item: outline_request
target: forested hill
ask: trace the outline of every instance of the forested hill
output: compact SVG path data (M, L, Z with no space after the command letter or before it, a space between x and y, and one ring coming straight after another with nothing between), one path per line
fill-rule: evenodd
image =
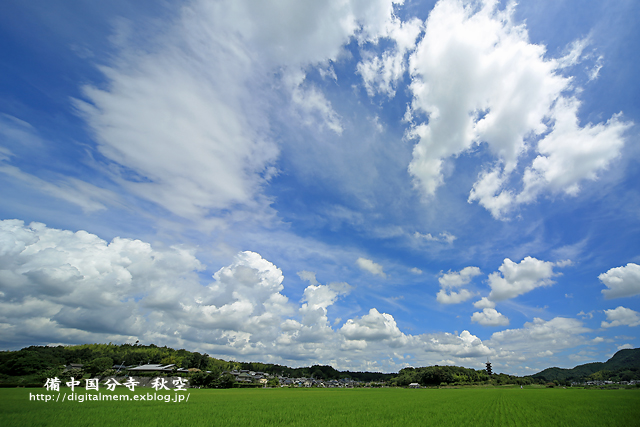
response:
M348 378L359 381L390 381L398 385L417 383L424 385L482 383L490 381L500 384L525 382L580 381L590 380L599 381L627 381L640 379L640 349L627 349L619 351L609 361L584 364L571 369L549 368L531 376L520 378L502 374L490 376L484 371L452 366L435 366L419 368L406 368L397 373L384 373L339 371L330 366L315 365L310 367L292 368L285 366L264 363L227 361L196 352L153 345L111 344L86 344L75 346L32 346L16 351L0 351L0 382L12 382L11 378L24 377L34 381L54 375L56 371L69 364L83 364L86 373L99 375L115 365L135 366L148 363L175 364L176 368L209 371L218 375L224 371L247 370L294 378L304 377L328 380Z
M548 368L536 374L532 375L533 378L543 379L547 381L570 381L599 380L627 381L640 377L640 348L635 349L626 349L618 351L612 358L605 362L597 362L580 365L570 369L556 368L558 367Z
M183 349L177 350L165 346L124 344L120 345L111 344L88 344L73 346L33 346L24 348L18 351L0 351L0 377L5 376L29 376L45 372L49 369L74 363L85 365L85 370L90 371L97 365L116 365L134 366L147 363L164 364L175 364L177 368L206 370L218 372L244 369L292 377L310 377L328 379L350 378L361 381L378 381L392 379L397 374L362 372L338 371L331 367L315 365L310 367L294 368L279 365L253 362L241 362L221 360L208 355ZM96 366L94 370L98 373L100 367Z

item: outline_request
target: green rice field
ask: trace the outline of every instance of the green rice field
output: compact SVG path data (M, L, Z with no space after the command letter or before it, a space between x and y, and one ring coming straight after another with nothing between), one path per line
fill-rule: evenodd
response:
M58 393L38 389L21 388L17 389L0 389L0 425L4 427L17 426L146 426L438 426L640 426L640 390L617 390L506 388L418 389L265 389L189 390L177 394L184 396L184 402L174 403L176 392L165 392L172 401L133 401L134 395L154 394L154 389L137 389L133 393L125 388L101 392L105 395L129 395L130 401L62 401L63 395L71 393L69 389L61 388L59 400L55 402ZM51 401L35 400L36 394L53 396ZM75 390L81 394L88 393L83 389Z

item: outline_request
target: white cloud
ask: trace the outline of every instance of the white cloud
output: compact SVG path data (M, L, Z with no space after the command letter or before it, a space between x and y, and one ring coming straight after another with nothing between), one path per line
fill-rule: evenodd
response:
M284 287L282 283L284 279L281 270L254 252L245 251L236 255L233 263L217 271L213 276L214 280L203 295L203 299L191 306L183 305L183 309L191 313L189 321L192 326L196 326L195 322L202 322L201 326L251 333L265 333L265 328L276 328L280 323L282 316L293 312L288 303L288 299L280 293Z
M159 249L138 240L115 238L109 243L89 233L51 229L37 223L26 226L19 220L0 221L0 322L3 326L2 342L60 342L69 343L121 341L134 337L147 342L163 342L169 345L205 348L220 354L255 354L278 337L283 318L295 314L294 309L282 293L283 274L279 269L253 252L240 252L231 264L218 270L209 285L203 287L197 274L204 268L192 251L178 247Z
M442 288L453 288L462 286L467 284L471 281L473 277L482 274L479 268L473 266L466 267L458 272L452 272L444 273L438 280Z
M438 237L434 236L430 233L423 234L416 231L413 236L417 239L423 239L427 241L439 242L443 242L451 244L455 241L457 237L451 234L446 231L440 233Z
M2 316L0 323L12 325L5 333L4 339L42 339L42 334L52 341L66 341L75 337L79 341L85 341L88 333L104 334L103 338L144 333L144 315L149 310L159 309L166 310L167 316L179 309L185 294L197 290L197 272L203 268L190 250L173 247L156 251L147 243L136 240L117 238L108 243L84 231L73 232L46 228L43 224L33 223L26 227L21 221L7 220L0 223L0 286L2 293L3 313L14 312L13 318ZM45 323L46 328L33 330L25 329L28 321ZM28 309L23 311L23 306L41 308L41 314Z
M491 349L484 344L478 337L465 330L458 335L448 333L429 336L424 334L423 339L426 352L435 352L461 358L471 358L486 357L492 353Z
M484 308L482 312L475 312L471 317L472 322L478 323L484 326L506 326L510 323L508 318L493 308Z
M376 341L403 337L394 319L391 315L384 313L379 313L375 308L371 308L369 313L358 319L350 319L341 327L340 332L349 340L353 340Z
M305 84L305 69L316 66L326 69L329 62L337 59L352 36L357 36L364 41L386 34L393 10L392 0L379 0L371 2L334 0L326 2L302 1L222 1L213 3L202 0L195 0L184 4L174 21L161 26L162 32L146 37L147 45L135 46L130 39L119 37L121 51L109 66L101 67L107 81L103 87L86 86L83 91L85 99L76 101L76 105L94 133L100 153L111 161L110 169L120 184L136 195L158 204L176 215L198 221L229 208L259 210L270 202L261 196L262 188L268 181L280 150L269 137L269 110L281 94L273 91L283 90L300 112L302 122L328 127L339 134L342 130L341 120L323 93L311 84Z
M578 126L578 110L580 103L576 98L559 98L553 108L551 115L554 121L553 130L538 142L537 150L539 154L526 169L522 178L524 189L518 194L504 188L509 175L498 166L489 171L482 172L469 197L470 202L476 200L491 212L495 218L501 219L517 205L534 202L543 191L561 192L573 197L579 193L581 182L585 180L596 181L599 172L606 170L613 159L618 157L624 144L623 134L632 124L621 121L621 115L615 115L604 124Z
M592 58L595 56L593 52L587 54L583 54L584 50L591 44L591 37L589 35L583 39L578 39L571 43L566 49L567 53L562 57L556 60L560 69L574 66L586 59ZM604 57L602 55L598 55L592 67L591 68L587 67L586 70L590 81L595 80L598 76L599 72L603 65L603 61Z
M312 85L305 86L301 80L292 86L292 100L303 114L301 118L304 123L311 125L318 123L322 126L326 126L340 136L344 129L340 117L335 111L330 103L322 92Z
M113 192L96 186L76 178L60 176L55 180L45 180L31 174L25 172L14 166L0 163L0 172L14 179L20 184L25 184L45 195L55 197L78 206L86 213L90 213L107 209L107 206L121 206L121 198Z
M480 309L491 308L495 308L496 303L490 300L486 297L482 297L481 299L473 304L476 308Z
M381 36L391 39L395 44L394 48L386 51L380 56L376 56L365 50L361 53L364 59L357 65L357 72L362 76L365 87L369 96L374 96L376 92L382 93L391 97L395 96L396 84L403 76L406 70L406 54L415 48L416 40L422 30L423 23L415 18L409 21L403 22L396 17L387 23L386 32Z
M327 308L335 302L339 296L348 294L350 290L350 286L345 283L334 283L327 285L310 285L305 289L303 297L304 302L299 309L299 313L301 317L301 322L297 328L292 332L283 334L279 339L282 341L285 336L288 344L297 343L322 343L331 339L331 336L334 332L329 323L327 315Z
M371 274L378 275L382 277L386 277L386 276L381 265L376 263L371 260L365 258L359 257L356 262L359 267L363 270L370 272Z
M316 363L330 364L341 369L394 371L406 365L408 357L415 366L431 365L443 360L465 366L490 355L500 361L517 360L523 351L531 357L542 347L554 352L585 341L579 334L589 331L578 320L557 318L547 322L538 319L522 328L493 334L491 340L485 342L468 332L410 335L401 331L393 315L371 307L363 315L347 318L340 329L328 317L330 307L352 289L344 281L320 285L311 271L301 271L298 276L310 282L299 304L291 303L284 294L284 275L280 269L254 252L239 252L229 264L217 270L210 282L202 283L199 274L204 267L190 249L178 247L156 247L138 240L119 238L107 242L90 233L52 229L37 223L26 226L19 220L0 221L0 341L5 345L64 343L141 341L202 351L218 357L269 362L298 366Z
M29 123L7 114L0 113L0 136L2 136L3 145L14 144L33 148L37 147L41 147L43 143L35 128ZM3 147L2 150L5 151L5 157L0 157L1 160L5 160L12 155L9 149Z
M417 275L421 275L423 272L423 271L415 267L414 267L410 269L410 272Z
M443 304L457 304L465 301L473 297L474 293L466 289L462 289L458 291L448 291L444 289L440 289L436 296L437 301Z
M441 288L436 297L437 301L443 304L456 304L470 299L475 294L466 289L461 289L458 291L451 291L452 288L458 288L467 284L476 276L481 274L480 268L469 266L471 267L466 267L459 272L451 272L445 273L438 279L441 286Z
M409 169L425 194L433 194L443 179L441 172L443 158L462 153L481 141L486 141L494 153L503 159L507 170L512 171L525 147L524 138L528 133L540 134L545 128L542 121L555 97L567 84L567 80L553 73L555 63L543 60L544 47L528 43L525 27L514 25L511 21L512 10L498 11L496 2L482 1L476 14L472 6L453 1L441 1L434 7L426 23L426 33L410 60L413 81L411 87L414 96L411 109L429 114L429 124L417 124L409 135L418 139Z
M600 274L598 277L608 288L601 291L605 298L609 299L632 296L640 294L640 265L633 263L628 263L627 265L610 269L605 273Z
M599 75L599 73L603 66L603 62L604 58L603 56L599 56L596 61L593 67L588 72L589 76L589 80L596 80Z
M564 68L572 66L578 64L581 60L583 51L591 42L590 37L587 37L583 39L578 39L572 42L570 46L568 46L568 50L565 56L562 57L557 60L558 66L560 68Z
M584 180L596 180L598 172L606 169L613 159L618 157L624 143L623 134L631 125L621 121L621 115L615 115L604 124L579 126L578 117L579 100L560 98L553 107L552 116L555 121L554 130L538 142L538 155L527 169L523 177L524 188L517 198L518 202L527 203L533 200L542 190L547 188L554 192L563 192L569 195L576 195L580 189L580 182Z
M517 329L509 329L493 333L491 337L487 342L490 347L504 349L503 358L508 359L526 358L538 354L541 348L555 353L561 350L582 344L587 341L581 334L591 331L582 324L582 322L576 319L557 317L548 321L538 318L534 318L533 322L526 322L523 328Z
M307 306L310 311L316 311L321 308L325 315L326 313L326 308L334 303L339 295L343 295L348 293L349 289L348 285L337 289L331 285L310 285L305 289L303 299L307 303L302 306L303 307Z
M592 319L595 311L591 311L587 313L583 312L585 311L580 311L580 312L576 314L584 319Z
M277 146L260 136L259 129L264 128L263 115L250 102L250 91L240 89L240 82L250 86L251 72L248 58L240 56L235 45L224 48L227 37L217 39L202 28L203 19L186 16L172 31L182 35L177 39L187 43L203 42L210 43L211 57L205 52L181 52L172 42L159 52L130 59L126 67L115 67L103 70L110 83L107 90L86 86L83 92L90 102L75 102L95 134L101 154L122 166L122 171L116 168L121 184L137 195L150 200L181 216L194 219L206 216L212 210L222 209L238 204L251 204L263 180L260 176L274 161L278 153ZM130 179L129 170L138 175ZM246 107L247 114L239 114Z
M447 333L412 335L403 334L392 315L373 308L361 317L347 319L341 329L333 330L327 316L328 308L352 289L347 283L311 284L305 289L301 303L297 308L284 294L284 277L281 270L255 252L239 252L230 264L219 269L207 285L201 284L198 274L204 267L190 250L178 247L156 248L142 241L120 238L107 242L90 233L52 229L37 223L26 226L19 220L0 221L0 340L6 345L64 343L143 341L204 351L219 357L249 359L300 366L315 363L329 363L342 369L393 371L405 365L404 355L411 354L415 362L427 365L445 359L460 364L466 359L490 354L491 350L477 337L464 330L460 335ZM299 275L313 283L315 274L304 270Z
M617 347L618 350L629 349L633 349L634 347L634 346L628 343L621 345Z
M518 204L533 202L544 191L576 194L583 179L592 180L618 156L624 142L623 133L630 125L615 115L607 123L580 127L577 120L578 100L565 97L564 92L570 89L571 79L558 74L560 69L576 62L587 42L583 40L574 44L569 54L560 60L546 59L544 46L530 43L525 26L515 24L512 20L515 3L509 4L505 10L498 10L498 2L486 0L471 4L452 0L440 0L432 10L426 23L425 35L410 58L411 88L413 98L407 117L413 124L407 135L417 140L409 168L415 185L424 195L431 196L444 181L443 168L445 160L471 150L474 146L484 143L498 159L480 175L469 195L469 202L477 201L499 219L503 219ZM523 179L524 189L518 194L507 186L523 153L530 148L535 148L540 155L526 169ZM413 123L416 112L428 115L429 122ZM551 132L535 143L551 127Z
M606 328L614 327L619 326L629 326L634 327L640 325L640 313L630 309L620 306L616 308L608 310L604 310L604 314L605 313L609 322L601 321L601 327Z
M297 272L297 274L301 279L306 281L308 282L312 285L318 285L319 283L316 278L316 274L313 272L302 270L304 271Z
M508 258L505 259L498 272L491 273L489 276L489 284L492 290L488 298L492 301L497 302L512 298L530 291L538 287L545 286L551 286L554 282L550 279L554 276L553 267L557 265L551 262L546 262L527 256L518 265Z
M10 164L11 159L18 156L8 148L0 147L0 172L13 181L10 185L25 185L34 189L47 196L55 197L78 206L86 213L108 209L107 206L121 205L121 198L116 194L110 191L73 177L62 176L56 173L49 173L49 179L45 180L33 174L26 172L15 166ZM40 151L45 144L34 127L28 123L9 115L0 114L0 134L3 138L2 143L8 145L17 145L22 149L36 150Z

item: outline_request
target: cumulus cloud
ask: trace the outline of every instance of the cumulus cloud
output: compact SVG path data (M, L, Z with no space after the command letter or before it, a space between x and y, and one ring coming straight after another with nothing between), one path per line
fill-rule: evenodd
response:
M435 297L437 301L443 304L457 304L466 301L476 295L470 291L466 289L462 289L458 291L448 291L444 289L440 289Z
M376 341L395 338L403 336L394 319L391 315L384 313L379 313L375 308L371 308L369 313L358 319L349 319L342 327L340 331L347 339L352 340Z
M402 333L392 315L372 308L362 316L347 319L341 328L333 329L328 317L329 308L352 289L346 282L318 283L313 272L301 271L298 276L311 283L305 289L299 305L290 302L284 294L284 275L280 269L253 251L239 252L230 264L217 269L210 281L202 283L199 276L205 268L190 249L179 247L158 248L139 240L116 238L109 243L90 233L54 229L38 223L27 225L17 220L0 221L0 341L7 347L48 343L120 342L134 340L189 348L221 357L250 359L295 365L328 363L343 369L392 371L404 366L405 354L411 354L416 363L432 364L444 359L459 363L493 352L477 337L464 330L460 335L447 333L412 335Z
M494 302L490 300L486 297L482 297L481 299L473 304L476 308L480 309L491 308L495 308L495 302Z
M516 263L507 258L499 268L499 272L494 272L489 275L489 284L492 289L488 299L494 302L506 300L528 292L538 287L549 286L555 283L550 279L556 275L553 271L553 266L563 265L567 265L563 262L557 263L542 261L532 257L526 256L520 263Z
M640 265L633 263L628 263L627 265L610 269L605 273L603 273L598 276L599 280L605 284L607 288L601 291L605 298L609 299L632 296L640 294Z
M553 107L552 116L555 121L554 129L537 144L539 154L525 171L523 178L524 188L515 201L519 203L527 203L533 201L542 190L547 188L556 193L562 192L572 196L580 192L580 183L585 180L596 180L599 172L607 169L612 160L619 156L624 142L623 134L632 124L621 121L621 114L615 115L604 124L579 126L578 113L580 102L575 98L560 98Z
M331 327L327 315L327 308L335 302L339 296L345 295L349 293L351 288L347 283L332 283L328 285L311 285L306 288L303 295L303 303L299 310L301 321L297 326L279 338L282 342L283 339L290 343L321 343L330 338L334 331Z
M640 313L630 309L620 306L616 308L608 310L604 310L604 314L605 313L609 322L603 321L601 323L601 327L606 328L614 327L619 326L630 326L632 327L640 325Z
M545 46L529 43L526 27L513 22L514 2L501 11L498 2L488 0L472 3L449 0L440 0L431 12L426 22L425 33L410 57L411 90L413 98L406 117L412 124L407 136L416 140L409 169L416 187L425 195L432 196L444 181L443 170L444 162L484 143L498 160L480 174L469 195L469 202L477 201L499 219L503 219L518 204L533 202L543 191L560 192L576 195L583 180L593 180L619 155L624 142L623 134L630 125L616 115L605 123L580 127L576 118L580 102L564 93L570 89L571 79L560 74L560 70L577 60L586 43L577 43L568 55L560 60L545 58ZM523 189L519 194L508 186L522 155L531 147L539 153L522 177ZM418 113L428 115L428 122L415 121Z
M582 322L576 319L557 317L547 321L536 317L532 322L526 322L523 328L517 329L509 329L493 333L490 340L485 343L491 347L502 348L501 358L506 361L522 361L537 355L542 348L555 353L561 350L577 346L587 341L583 334L592 331L584 326Z
M356 262L359 267L363 270L370 272L371 274L378 275L382 277L386 277L386 276L381 265L376 263L371 260L365 258L359 257Z
M493 308L484 308L482 312L475 312L471 317L472 322L478 323L484 326L505 326L509 325L509 319L505 316Z
M185 294L197 290L197 274L203 267L190 250L174 247L156 251L147 243L136 240L117 238L108 243L89 233L49 229L43 224L33 223L28 226L17 220L0 221L0 287L3 309L1 322L5 325L4 340L42 340L38 335L47 332L50 340L62 342L84 341L88 332L103 334L104 338L144 334L144 315L150 310L162 308L168 312L179 310ZM42 322L47 328L29 329L26 325L30 322Z
M479 268L473 266L466 267L458 272L452 272L444 273L438 280L442 288L454 288L462 286L467 284L471 281L473 277L482 274Z
M231 264L217 271L208 285L201 284L198 274L204 267L189 248L173 247L159 249L139 240L116 238L109 243L85 231L73 232L48 228L35 222L27 226L17 219L0 222L0 275L2 342L58 342L69 343L121 341L134 337L149 342L164 342L169 345L203 346L220 354L255 354L265 343L278 337L283 317L295 314L294 308L283 294L283 276L280 270L254 252L240 252Z
M469 266L471 267L466 267L459 272L451 272L445 273L438 279L441 286L441 288L436 297L437 301L443 304L456 304L468 300L475 294L465 288L458 291L452 291L451 288L458 288L467 284L476 276L481 274L480 268Z
M464 330L458 335L448 333L436 335L424 335L424 349L428 352L435 352L461 358L476 358L491 355L493 351L483 343L479 338L468 331Z
M284 277L280 269L254 252L246 251L236 255L233 263L220 269L213 275L214 281L208 287L201 300L196 301L197 305L183 305L183 309L192 313L202 315L202 324L214 328L226 329L251 333L262 331L267 327L275 327L279 325L281 316L292 313L292 309L288 304L288 299L280 293L284 288L283 283ZM196 315L191 321L195 321L200 317Z
M523 27L514 25L511 19L512 10L498 11L496 2L482 1L476 14L471 5L453 1L441 1L434 8L427 21L425 35L411 58L411 72L414 79L411 86L414 97L411 108L415 111L422 111L429 115L429 124L417 124L410 134L419 140L409 169L425 193L433 194L442 181L442 160L467 150L480 141L488 142L493 152L504 159L506 169L511 170L515 167L517 159L524 148L524 136L530 132L539 133L544 131L542 120L554 98L567 84L567 80L553 73L555 65L543 59L544 47L528 43L526 31Z

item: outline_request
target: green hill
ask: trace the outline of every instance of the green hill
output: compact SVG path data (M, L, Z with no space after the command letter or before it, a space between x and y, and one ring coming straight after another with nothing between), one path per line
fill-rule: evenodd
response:
M532 375L533 378L540 379L547 381L574 381L597 380L628 381L634 379L640 379L640 348L635 349L626 349L618 351L612 358L605 362L597 362L580 365L570 369L565 369L556 367L548 368L536 374Z
M83 369L99 371L96 360L100 360L105 366L110 367L115 364L129 366L134 366L147 363L162 364L175 364L177 368L206 370L218 372L244 369L294 377L310 377L326 379L334 379L349 378L361 381L378 381L389 380L397 375L387 373L339 371L329 366L314 365L310 367L292 368L280 365L254 362L225 361L202 353L188 351L184 349L176 350L165 346L128 344L88 344L72 346L30 346L17 351L0 351L0 384L4 382L15 383L15 377L25 377L28 381L36 382L53 374L64 366L72 363L86 365Z
M184 349L176 350L165 346L128 344L118 345L110 344L89 344L73 346L32 346L16 351L0 351L0 387L3 383L12 384L18 382L41 383L42 379L60 374L66 364L83 364L86 372L95 374L106 373L114 364L130 366L147 363L174 364L180 368L212 371L217 375L223 371L246 370L293 377L311 377L327 380L349 378L360 381L390 381L395 384L406 385L416 382L424 385L485 383L489 381L496 384L529 384L533 382L604 380L621 381L640 380L640 349L627 349L619 351L609 361L584 364L571 369L549 368L531 376L521 378L502 374L488 376L485 371L451 366L437 366L403 369L397 374L388 373L339 371L329 366L317 366L294 368L273 364L250 362L227 361Z

